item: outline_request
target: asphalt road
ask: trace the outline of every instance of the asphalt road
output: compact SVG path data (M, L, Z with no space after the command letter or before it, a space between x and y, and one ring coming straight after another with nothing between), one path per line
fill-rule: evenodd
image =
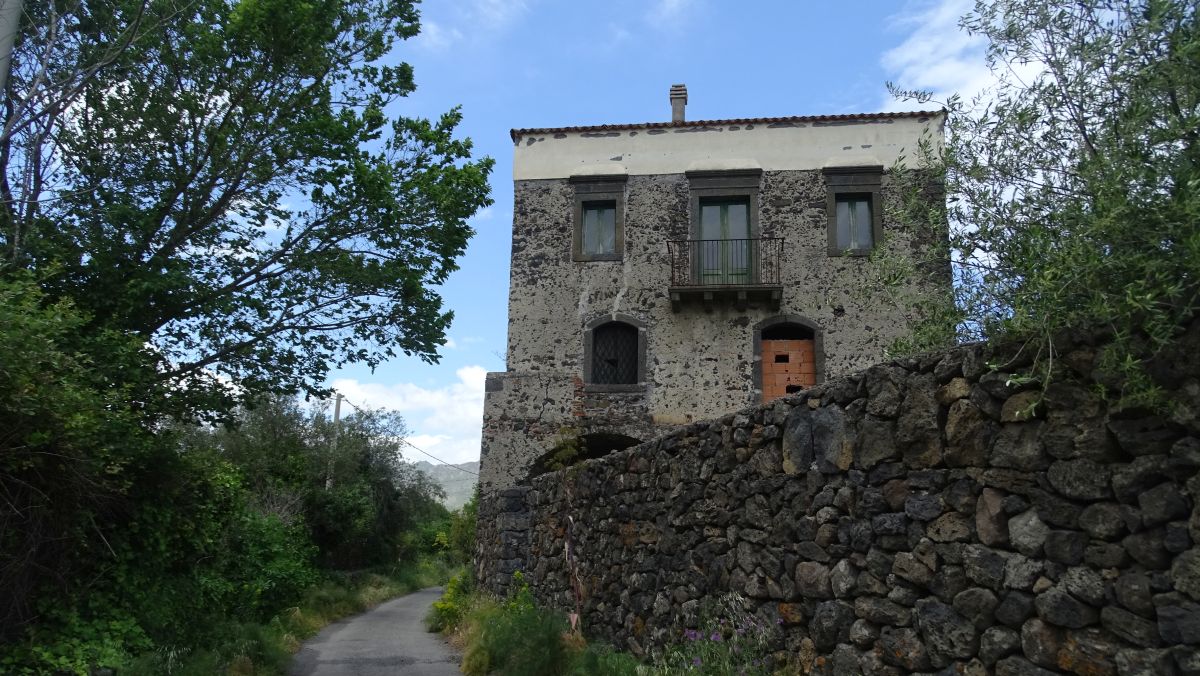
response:
M331 624L307 642L295 656L289 670L289 676L458 676L460 657L438 635L426 631L423 620L433 601L441 595L442 587L425 589L387 602L368 612Z

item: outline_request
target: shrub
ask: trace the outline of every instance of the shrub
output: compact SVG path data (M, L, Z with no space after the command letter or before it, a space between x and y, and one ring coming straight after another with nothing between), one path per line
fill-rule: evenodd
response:
M432 632L451 632L459 625L469 610L473 597L472 593L474 588L473 580L469 571L463 571L451 578L441 598L434 602L426 618L427 629Z
M686 629L681 641L667 650L660 661L666 673L684 672L719 676L733 673L749 675L771 673L772 661L770 649L778 633L775 625L749 612L747 601L736 593L729 593L707 605L701 616L700 629Z

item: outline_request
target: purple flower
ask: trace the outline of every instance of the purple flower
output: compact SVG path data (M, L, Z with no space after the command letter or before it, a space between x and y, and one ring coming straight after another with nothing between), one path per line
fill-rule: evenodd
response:
M698 667L702 665L702 661L700 657L694 657L692 661L692 665Z
M700 634L697 630L693 629L687 629L685 632L685 638L690 641L694 641L700 639Z
M722 635L718 632L714 631L710 636L710 640L717 642L721 642L723 639Z

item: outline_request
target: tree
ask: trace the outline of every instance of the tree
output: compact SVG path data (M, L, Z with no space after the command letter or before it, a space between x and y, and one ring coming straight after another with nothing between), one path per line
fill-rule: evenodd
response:
M157 641L183 625L183 615L149 616L184 599L217 611L262 613L270 603L238 598L252 579L269 579L277 601L308 580L306 540L294 540L282 507L274 512L226 459L180 444L178 422L189 417L236 414L236 404L269 392L319 389L329 369L346 362L376 363L399 351L434 361L451 317L432 288L447 279L472 232L466 221L487 199L488 159L473 160L470 140L456 138L457 109L434 121L393 117L396 101L414 89L412 69L388 55L398 41L416 35L419 20L413 2L379 0L50 0L26 4L0 131L0 605L0 642L47 627L70 646L124 612ZM365 451L369 506L388 517L421 500L388 481L403 472ZM385 517L367 524L392 537Z
M388 117L394 103L414 89L412 68L388 57L397 40L417 34L419 18L413 2L396 0L59 0L30 5L14 57L9 101L37 100L0 140L1 274L24 268L38 271L49 298L70 298L88 319L86 331L112 330L134 335L155 346L161 382L176 390L172 403L194 413L229 407L232 380L241 392L317 390L330 369L350 361L374 365L400 351L433 362L451 317L431 287L445 281L472 232L465 220L487 203L491 159L471 160L471 142L453 137L461 115L455 108L436 121Z
M945 210L921 203L915 190L905 215L912 221L943 227L949 222L956 269L956 305L928 308L916 335L935 338L916 347L934 347L948 335L960 338L1033 337L1044 366L1053 354L1054 338L1067 329L1110 327L1117 345L1105 355L1105 366L1123 371L1136 391L1153 396L1144 368L1195 314L1200 298L1200 145L1200 36L1195 3L1178 0L1095 0L1047 3L1041 0L980 1L960 25L988 39L987 59L998 84L974 102L951 98L945 145L929 143L920 159L943 174L948 200ZM894 90L901 95L928 102L929 93Z

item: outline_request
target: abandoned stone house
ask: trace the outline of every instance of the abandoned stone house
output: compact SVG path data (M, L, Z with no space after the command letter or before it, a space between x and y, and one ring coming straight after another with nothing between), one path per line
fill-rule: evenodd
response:
M718 416L876 363L904 325L896 308L882 302L863 302L869 254L878 246L911 247L911 237L886 217L888 203L899 198L889 190L889 168L901 157L914 155L921 136L939 139L944 118L940 111L698 121L685 120L686 88L671 87L671 122L512 130L514 201L506 372L487 374L480 479L483 496L523 482L546 466L546 459L565 437L576 437L589 457L652 439L673 427Z

